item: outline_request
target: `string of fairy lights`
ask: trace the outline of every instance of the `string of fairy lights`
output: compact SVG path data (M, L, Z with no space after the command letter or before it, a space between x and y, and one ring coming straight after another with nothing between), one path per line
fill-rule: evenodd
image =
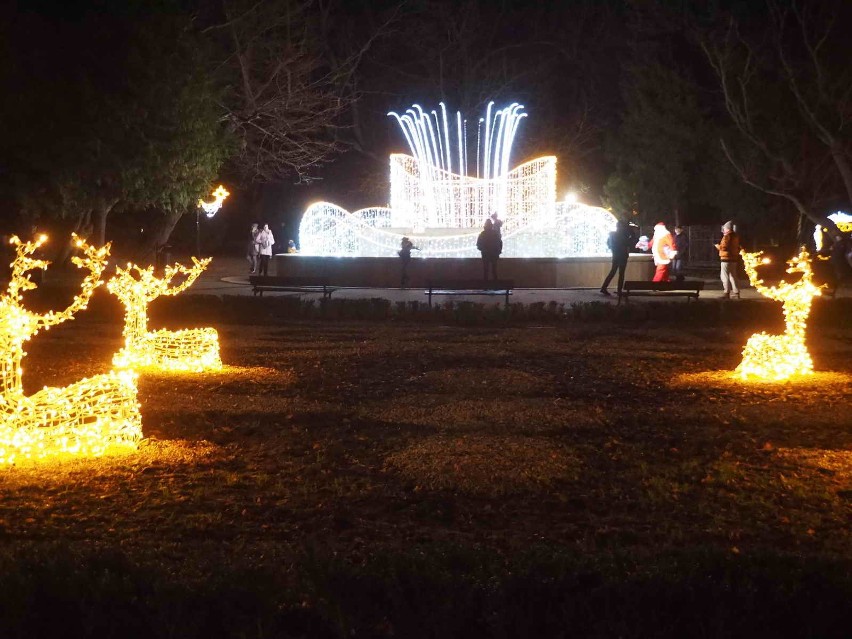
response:
M782 303L785 322L785 333L774 335L763 332L751 335L743 351L743 358L735 373L743 380L761 380L780 381L813 374L813 363L805 343L807 320L810 313L813 298L820 295L820 287L814 284L810 258L804 246L798 255L787 262L788 266L787 273L801 275L796 282L789 283L783 280L774 286L766 286L758 273L759 266L768 262L762 258L762 252L751 253L741 252L745 270L753 287L762 295Z
M177 263L165 267L163 277L156 277L153 266L143 268L130 263L124 269L117 267L115 276L107 282L107 289L118 298L125 308L125 321L123 333L126 345L113 357L113 364L118 368L155 368L164 370L197 372L220 369L222 364L219 354L218 332L212 328L187 329L176 331L163 329L149 333L147 327L147 305L159 296L174 296L190 287L211 262L211 258L200 260L193 257L193 266L187 267ZM174 284L175 277L183 279Z
M107 266L110 244L98 249L73 234L72 239L82 255L71 258L76 267L89 271L81 285L81 290L65 310L36 313L23 306L23 294L38 287L29 274L33 269L46 269L49 263L34 256L48 238L44 235L25 243L14 236L10 241L16 251L6 292L0 298L0 465L68 456L99 456L113 447L134 448L143 435L136 380L138 370L156 368L169 371L207 371L221 368L217 331L211 328L147 331L147 305L161 295L176 295L188 288L209 265L211 259L199 260L195 256L191 267L176 264L165 267L163 277L154 276L154 267L142 268L132 264L118 269L106 286L125 305L124 347L113 359L115 370L81 380L60 388L47 387L27 397L23 389L24 344L40 331L72 319L77 312L85 309Z
M17 251L6 293L0 296L0 435L0 464L10 464L22 459L39 459L64 455L98 455L111 445L133 446L142 437L141 418L137 399L136 378L134 371L113 372L84 379L62 388L45 388L29 396L25 396L22 383L24 344L40 331L72 319L77 312L85 309L106 268L110 245L96 249L75 235L71 237L82 256L74 256L71 261L79 268L88 271L81 285L81 290L64 310L38 313L23 307L23 293L38 288L28 275L31 270L47 268L48 263L33 256L48 238L43 235L33 241L23 243L15 236L10 241Z

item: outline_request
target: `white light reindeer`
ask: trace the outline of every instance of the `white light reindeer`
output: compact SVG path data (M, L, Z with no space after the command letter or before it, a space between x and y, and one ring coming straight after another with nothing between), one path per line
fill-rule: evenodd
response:
M129 263L126 269L116 268L116 275L107 282L107 289L119 298L125 308L124 348L115 355L112 363L119 368L149 368L174 371L200 371L221 369L222 364L219 354L218 334L214 328L202 328L173 331L164 329L152 332L147 329L147 305L161 295L171 296L176 295L190 286L210 263L211 258L199 260L193 256L193 267L186 267L180 264L165 267L163 278L155 277L153 265L144 269ZM185 276L184 281L172 285L172 280L179 275Z
M84 379L63 388L46 388L28 397L24 395L22 383L22 361L26 354L22 346L36 333L71 319L79 311L85 309L96 287L102 283L100 277L107 263L109 244L97 250L74 235L73 239L84 255L71 258L74 264L89 271L82 284L81 291L66 309L38 314L22 306L23 293L38 287L27 274L30 270L47 268L48 262L32 256L46 240L46 235L25 243L13 236L9 242L16 247L16 257L11 266L12 272L6 293L0 297L0 464L10 464L21 458L35 459L66 455L98 455L111 445L135 445L142 436L141 421L134 374L113 372Z
M792 284L782 280L777 286L767 287L757 273L757 266L764 262L761 258L762 252L752 253L741 252L745 268L752 285L760 294L782 303L785 320L785 333L778 335L770 335L764 332L750 336L743 352L743 360L735 372L743 379L755 378L779 381L798 375L808 375L813 373L813 364L805 344L806 323L810 312L813 298L820 295L820 288L812 283L812 271L808 252L802 247L800 254L788 261L787 273L801 273L801 278Z

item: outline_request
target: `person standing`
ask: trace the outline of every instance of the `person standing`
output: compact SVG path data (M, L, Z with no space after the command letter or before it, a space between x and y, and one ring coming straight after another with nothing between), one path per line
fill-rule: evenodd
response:
M682 226L678 225L675 228L674 243L674 247L676 254L672 262L672 270L676 281L680 282L684 280L684 275L683 271L688 255L689 239Z
M401 277L401 288L406 288L409 280L407 270L411 257L411 250L420 250L416 248L408 237L403 237L400 244L400 249L398 254L401 259L402 266Z
M673 258L676 257L677 253L674 247L674 241L672 235L666 227L664 222L659 222L655 225L653 236L651 242L651 250L656 270L652 282L668 282L670 265Z
M490 216L494 229L502 239L502 229L503 221L498 218L498 214L494 211Z
M635 239L628 223L623 220L618 220L615 231L610 233L607 240L607 245L612 254L612 266L601 287L600 291L601 295L610 296L607 288L617 271L618 273L618 286L617 291L620 296L623 287L629 254Z
M497 280L497 261L502 251L502 240L499 232L495 230L494 225L491 219L487 219L484 224L483 231L478 235L476 247L481 253L483 264L483 279L487 281L489 272L490 271L494 280Z
M259 248L259 273L262 277L268 275L268 267L272 254L272 247L274 243L274 238L268 224L264 224L263 229L257 234L256 242Z
M721 264L720 275L723 287L723 299L729 299L732 295L739 299L740 295L735 275L740 252L740 240L738 234L733 230L733 221L728 221L722 225L722 240L713 246L718 250Z
M257 243L257 237L260 231L257 223L252 223L250 230L250 237L248 241L246 258L249 263L250 269L250 274L255 274L257 270L258 266L259 247Z

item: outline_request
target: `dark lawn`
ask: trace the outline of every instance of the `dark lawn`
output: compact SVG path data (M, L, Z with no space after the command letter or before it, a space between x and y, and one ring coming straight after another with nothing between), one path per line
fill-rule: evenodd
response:
M590 322L505 326L450 326L416 322L293 321L271 325L218 324L225 371L204 375L141 375L138 387L146 438L137 454L2 470L0 594L7 605L0 626L3 635L56 636L56 629L89 636L437 636L722 636L772 634L844 636L852 619L847 607L852 590L852 327L830 324L810 332L809 344L818 372L811 381L782 384L744 384L730 379L748 335L766 326ZM81 318L30 342L23 377L30 390L106 371L122 340L118 322Z

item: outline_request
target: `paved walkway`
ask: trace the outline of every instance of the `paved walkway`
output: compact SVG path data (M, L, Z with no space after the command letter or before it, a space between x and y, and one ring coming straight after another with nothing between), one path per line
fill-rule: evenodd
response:
M215 258L210 266L184 294L243 295L252 295L245 260L234 258ZM536 289L519 288L514 290L512 297L514 303L530 304L535 302L580 303L595 301L617 303L617 296L607 297L600 294L598 288ZM393 301L427 301L422 288L401 289L395 288L338 288L333 295L333 299L360 299L381 298ZM690 276L690 279L704 279L707 287L700 293L701 299L721 299L722 294L721 283L718 278ZM451 298L436 296L437 301L448 299L477 301L486 304L490 299L494 304L502 303L503 297L463 296L458 295ZM741 299L767 299L750 287L741 287ZM305 296L317 299L318 294L306 293L265 293L271 295ZM640 303L660 300L660 298L641 297L631 298L631 303ZM852 290L848 287L838 290L837 297L852 297ZM610 286L610 292L614 291L616 287ZM686 298L674 298L682 300L686 304Z

